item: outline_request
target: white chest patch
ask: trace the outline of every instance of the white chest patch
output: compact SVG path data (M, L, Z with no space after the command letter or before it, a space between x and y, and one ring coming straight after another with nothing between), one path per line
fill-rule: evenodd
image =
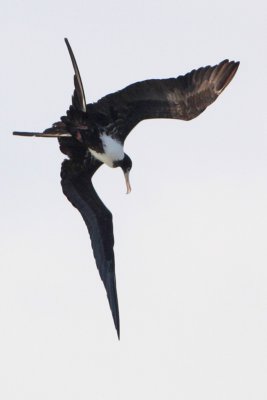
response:
M113 161L116 161L121 160L124 158L124 154L123 147L121 143L115 139L105 134L101 134L100 138L103 144L104 153L99 153L89 148L90 153L97 159L110 167L113 167Z

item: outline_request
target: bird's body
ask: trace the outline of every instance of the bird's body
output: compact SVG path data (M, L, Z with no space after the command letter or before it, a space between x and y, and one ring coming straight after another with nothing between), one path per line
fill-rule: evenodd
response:
M113 168L114 162L116 163L116 161L121 161L124 157L124 153L123 146L121 142L112 137L112 135L106 133L102 133L101 135L100 133L100 139L102 143L103 152L98 152L88 147L88 149L92 155L93 156L98 160L110 167Z
M113 232L112 215L102 202L95 191L91 181L92 176L103 163L112 168L121 167L124 173L127 187L127 194L131 189L129 179L129 175L132 165L131 159L124 152L124 142L127 136L138 123L145 119L156 118L170 118L186 120L190 120L196 117L212 104L231 81L237 70L239 62L225 60L213 67L209 66L195 70L183 76L167 79L154 79L135 83L115 93L109 94L93 104L86 104L82 82L76 61L67 39L65 39L75 71L74 80L75 88L71 105L65 116L61 117L61 121L56 123L50 128L41 133L13 132L17 135L51 137L58 137L61 151L68 156L69 160L63 161L61 171L61 184L64 193L71 203L78 209L87 225L97 266L102 280L105 286L116 329L119 337L119 313L116 286L114 253L113 249L114 241Z

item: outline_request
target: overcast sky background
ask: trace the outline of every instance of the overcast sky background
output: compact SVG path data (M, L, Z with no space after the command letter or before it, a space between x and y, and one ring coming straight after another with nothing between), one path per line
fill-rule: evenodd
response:
M266 1L151 1L18 1L2 2L0 18L1 34L1 104L0 169L1 173L0 302L0 398L7 400L70 400L74 399L115 400L157 399L206 400L267 399L267 246L267 156L266 123ZM194 121L154 120L139 124L126 141L126 151L133 159L132 194L126 197L122 171L102 167L94 178L96 189L114 217L116 267L121 319L121 342L117 339L104 289L96 269L86 228L81 217L62 194L59 175L63 157L55 140L11 137L12 130L43 131L64 114L69 105L73 88L73 71L63 37L69 38L78 62L88 103L134 82L150 78L168 78L228 58L242 61L237 75L217 101Z

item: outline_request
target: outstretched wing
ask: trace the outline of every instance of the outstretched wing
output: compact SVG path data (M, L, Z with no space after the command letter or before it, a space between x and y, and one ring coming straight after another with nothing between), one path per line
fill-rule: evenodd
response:
M212 104L233 78L239 65L239 62L225 60L213 67L209 66L195 70L183 76L167 79L153 79L135 83L115 93L109 94L98 101L95 105L98 112L106 117L108 124L114 125L113 127L121 136L121 140L124 140L134 126L142 120L153 118L169 118L186 120L190 120L196 117Z
M73 206L76 207L82 216L87 227L91 240L92 247L97 267L101 278L104 284L117 333L119 338L120 334L119 312L116 285L114 256L113 247L114 243L113 230L112 215L102 202L95 191L91 181L92 176L102 163L93 159L89 155L85 164L71 160L64 160L62 164L61 173L61 184L64 193ZM64 147L64 141L69 139L60 139L60 145Z

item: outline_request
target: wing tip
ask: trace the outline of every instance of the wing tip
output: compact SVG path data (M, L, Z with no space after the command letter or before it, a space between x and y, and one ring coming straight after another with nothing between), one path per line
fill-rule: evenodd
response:
M115 327L117 334L118 339L120 342L120 325L119 312L118 308L116 311L118 312L115 314L114 315L112 308L111 310L113 319Z
M116 328L118 340L120 341L120 329L119 328L120 327Z
M112 316L114 324L117 334L118 340L120 340L120 322L119 309L117 293L116 285L116 281L115 274L109 282L110 283L112 282L111 288L105 285L105 282L104 284L107 294L107 296Z
M217 81L216 90L219 95L228 85L231 81L235 75L239 67L240 63L239 61L230 61L227 59L221 62L218 66L218 70Z

